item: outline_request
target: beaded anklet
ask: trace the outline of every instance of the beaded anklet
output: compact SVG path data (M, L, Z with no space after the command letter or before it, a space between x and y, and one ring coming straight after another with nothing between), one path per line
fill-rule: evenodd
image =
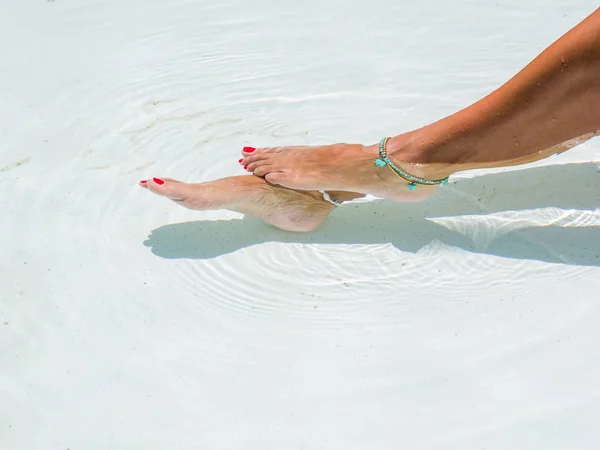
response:
M417 185L431 186L434 185L448 184L448 177L436 180L429 180L411 175L404 171L393 163L387 156L386 149L387 141L391 138L385 137L381 139L379 146L379 151L380 159L375 159L374 162L377 167L385 167L386 165L397 175L408 182L408 190L415 190Z

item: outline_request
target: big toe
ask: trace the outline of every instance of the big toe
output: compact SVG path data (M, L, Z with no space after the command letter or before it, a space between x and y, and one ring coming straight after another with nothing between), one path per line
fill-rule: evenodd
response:
M244 148L243 146L242 152L241 152L244 157L249 156L255 153L257 149L255 147L245 146Z
M154 178L146 180L145 185L147 189L158 195L163 196L175 201L184 201L188 194L188 184L169 178Z

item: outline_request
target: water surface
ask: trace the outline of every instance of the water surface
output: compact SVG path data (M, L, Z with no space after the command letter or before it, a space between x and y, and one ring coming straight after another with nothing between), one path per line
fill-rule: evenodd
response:
M589 0L419 2L310 0L301 2L245 1L5 1L0 20L0 207L0 447L13 450L84 449L329 449L597 449L600 441L597 425L600 409L600 317L599 140L592 140L568 153L533 166L459 176L439 195L424 204L402 205L377 201L338 208L323 229L309 236L284 233L233 212L190 212L140 190L136 181L155 175L200 182L243 173L236 162L242 146L378 141L380 137L421 126L464 107L499 86L548 45L598 6Z

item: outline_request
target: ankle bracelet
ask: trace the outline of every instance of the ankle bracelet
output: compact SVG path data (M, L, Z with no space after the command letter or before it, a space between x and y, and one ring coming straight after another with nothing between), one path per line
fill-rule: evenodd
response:
M429 180L411 175L404 171L393 163L388 157L386 151L386 147L389 137L385 137L381 139L379 146L379 159L375 159L374 162L377 167L385 167L386 165L397 175L408 182L408 190L415 190L417 185L429 186L445 184L448 184L448 177L436 180Z

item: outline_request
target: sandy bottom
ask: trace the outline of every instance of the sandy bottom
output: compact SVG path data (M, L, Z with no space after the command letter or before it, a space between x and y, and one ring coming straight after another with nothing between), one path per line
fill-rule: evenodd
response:
M187 211L136 187L137 180L158 175L199 182L242 173L236 162L242 146L351 142L374 143L382 136L418 127L455 111L500 85L546 46L598 6L593 0L478 1L306 0L301 2L156 0L22 1L4 1L0 24L0 448L8 450L210 450L283 449L324 450L461 449L596 449L600 447L600 216L599 138L535 166L459 176L437 196L424 204L404 205L375 201L338 208L323 229L309 236L284 233L236 213Z

